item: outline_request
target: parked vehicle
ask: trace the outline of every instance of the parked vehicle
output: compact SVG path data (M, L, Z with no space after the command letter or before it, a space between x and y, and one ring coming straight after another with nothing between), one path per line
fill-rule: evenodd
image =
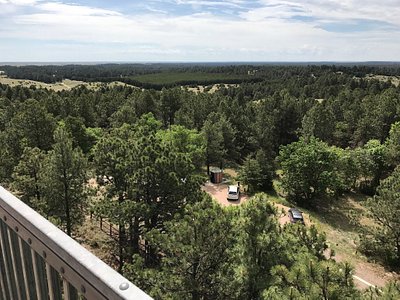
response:
M290 208L288 212L288 213L291 223L300 223L304 224L304 220L302 212L299 209L295 208Z
M240 194L240 190L238 185L230 185L228 188L227 196L227 200L239 200Z

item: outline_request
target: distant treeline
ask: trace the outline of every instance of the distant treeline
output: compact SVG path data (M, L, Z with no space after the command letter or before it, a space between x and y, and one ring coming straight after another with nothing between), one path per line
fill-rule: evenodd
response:
M247 77L249 71L253 71L254 67L245 65L239 66L217 66L182 64L104 64L102 65L58 65L36 66L32 65L24 66L1 66L0 69L10 78L34 80L49 83L60 82L65 79L77 80L89 82L104 82L121 81L130 84L146 88L153 88L157 89L179 85L202 84L225 83L238 83L252 81L259 81L258 76ZM192 80L189 78L171 83L159 83L145 82L135 79L136 76L151 74L158 74L167 76L171 73L192 73L213 74L212 79L208 79L198 80ZM215 76L216 73L221 74L220 78ZM232 76L238 77L232 80Z
M170 87L182 85L205 85L223 83L236 84L248 82L257 82L276 79L284 80L295 76L303 78L313 75L318 76L327 72L342 72L348 75L362 78L369 74L376 74L392 76L400 76L399 65L395 63L360 65L345 64L341 65L307 65L303 64L291 65L278 65L267 64L243 65L193 64L177 64L171 63L163 64L112 64L90 65L57 65L37 66L33 65L21 66L1 66L0 69L10 78L34 80L49 83L59 82L65 79L77 80L89 82L106 82L119 81L144 88L160 90L164 87ZM170 75L177 73L183 74L171 81ZM147 80L149 74L154 74L155 78Z

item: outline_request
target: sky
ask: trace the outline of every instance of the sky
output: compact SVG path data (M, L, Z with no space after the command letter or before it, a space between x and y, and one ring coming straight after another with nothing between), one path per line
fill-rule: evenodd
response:
M400 61L400 0L288 0L141 0L68 0L0 0L0 62L212 62L337 61Z

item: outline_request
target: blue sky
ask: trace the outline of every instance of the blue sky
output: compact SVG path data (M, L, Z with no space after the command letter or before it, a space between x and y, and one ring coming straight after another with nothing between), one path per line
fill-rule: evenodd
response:
M214 0L134 0L130 1L88 0L53 1L49 0L0 0L0 62L44 61L48 62L143 61L165 62L170 61L352 61L400 61L400 0L366 0L362 1L350 0Z

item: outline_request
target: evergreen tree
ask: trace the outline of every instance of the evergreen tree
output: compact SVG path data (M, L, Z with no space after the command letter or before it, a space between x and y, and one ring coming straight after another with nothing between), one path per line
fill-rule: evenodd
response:
M304 137L308 138L313 136L322 140L329 143L333 140L333 133L335 129L335 121L333 112L331 108L324 101L321 103L317 103L307 112L302 121L302 133Z
M370 288L366 291L363 294L363 295L362 299L369 300L393 300L400 299L400 283L395 281L391 281L382 288Z
M216 118L209 118L205 121L202 129L202 133L206 142L206 154L207 174L210 174L210 165L213 163L218 163L221 167L223 159L226 154L226 150L224 146L224 137L220 127L217 123Z
M26 147L23 152L21 159L18 164L15 168L12 176L13 178L12 188L17 191L20 195L21 200L31 206L36 210L43 212L44 210L42 198L42 192L40 186L40 180L39 175L41 172L42 167L45 156L45 153L38 148L34 148Z
M309 255L297 256L297 261L289 268L283 265L275 266L271 272L275 279L275 283L263 293L263 298L276 300L281 299L313 299L336 300L346 299L351 300L360 298L359 292L355 289L352 276L352 268L346 263L336 263L332 260L328 261L319 261Z
M91 137L88 135L86 125L85 127L83 119L75 117L68 116L64 121L65 126L68 132L70 132L73 140L73 147L80 147L81 149L84 153L88 153L93 145L92 142Z
M260 149L256 154L255 158L248 156L244 162L241 168L239 173L239 177L243 184L247 185L250 193L266 191L272 189L272 181L274 173L273 162L272 158L267 156L265 152Z
M47 215L56 220L66 231L70 236L75 228L82 223L85 213L86 202L87 198L85 190L87 161L80 148L73 148L71 135L62 125L56 129L54 136L55 143L52 150L47 154L39 174L40 182L39 187L43 192L43 197L47 206Z
M381 142L377 140L370 140L362 147L358 148L354 150L355 156L358 161L360 176L363 180L360 187L363 192L370 195L374 194L376 189L379 184L379 181L386 172L388 167L386 161L387 161L387 157L385 144L381 144Z
M189 130L183 126L177 125L173 125L166 131L159 131L162 140L166 143L173 147L178 152L182 154L188 154L190 158L192 163L198 171L204 166L205 158L205 143L204 136L199 133L195 130Z
M272 267L281 262L282 244L280 238L279 227L276 216L276 210L263 194L257 194L243 205L240 212L240 219L238 227L239 236L238 239L238 250L240 254L241 281L242 295L242 299L260 299L263 291L271 284L272 277L270 271Z
M395 122L397 123L392 124L388 139L386 140L385 145L387 149L387 160L390 165L395 166L399 165L400 163L400 122Z
M377 194L367 202L367 207L370 217L374 220L377 225L375 226L362 226L366 230L361 236L361 249L368 254L382 259L393 267L398 268L400 267L400 220L398 214L400 210L400 169L398 166L391 176L382 181L377 190Z
M126 259L130 264L133 255L139 253L139 242L141 237L144 241L145 246L143 251L146 265L158 264L158 257L152 244L144 238L144 233L153 229L163 230L165 222L171 220L175 213L179 212L188 203L197 201L200 194L200 185L203 177L196 175L196 170L191 160L191 154L182 152L176 148L170 140L162 140L161 124L149 113L141 117L135 126L124 125L120 128L112 130L110 134L101 139L95 147L94 154L98 176L108 178L108 192L104 200L96 206L99 214L110 219L114 223L119 225L119 245L120 271Z
M234 260L232 249L234 242L234 231L231 224L231 214L223 209L208 196L204 196L202 201L185 207L183 214L177 214L174 219L165 224L165 232L155 231L150 232L150 238L157 247L157 251L161 256L161 263L158 280L153 287L149 287L155 298L182 299L236 299L234 285L230 284L236 280L232 264ZM133 274L134 269L129 268L127 275Z
M48 150L51 148L53 141L53 133L55 126L55 121L53 116L45 110L41 103L36 100L30 99L21 104L21 106L18 112L11 121L11 125L17 130L22 138L26 139L28 147L37 147L43 150Z
M179 108L180 108L181 102L180 93L179 89L165 89L165 88L161 91L161 95L160 99L161 105L160 109L164 128L169 128L167 127L175 124L175 115Z
M126 258L132 257L133 253L139 253L139 224L142 207L138 206L131 192L130 181L133 171L133 163L132 161L135 157L133 153L134 143L133 134L134 130L132 126L126 124L121 127L112 130L98 141L93 150L97 176L100 182L106 185L107 191L103 199L96 206L96 213L101 217L108 218L111 223L118 225L119 232L118 237L118 244L119 270L122 270ZM128 227L129 236L126 233L125 227Z
M143 218L145 230L149 231L156 228L162 230L165 222L169 220L187 204L198 200L200 195L200 185L203 181L202 177L196 174L196 169L192 163L190 154L180 152L170 143L164 143L157 132L160 125L151 115L145 115L138 122L135 135L136 143L134 150L134 155L137 159L133 160L134 172L132 173L131 180L134 197L146 206L146 212ZM146 264L152 264L157 263L155 250L150 243L145 242Z

